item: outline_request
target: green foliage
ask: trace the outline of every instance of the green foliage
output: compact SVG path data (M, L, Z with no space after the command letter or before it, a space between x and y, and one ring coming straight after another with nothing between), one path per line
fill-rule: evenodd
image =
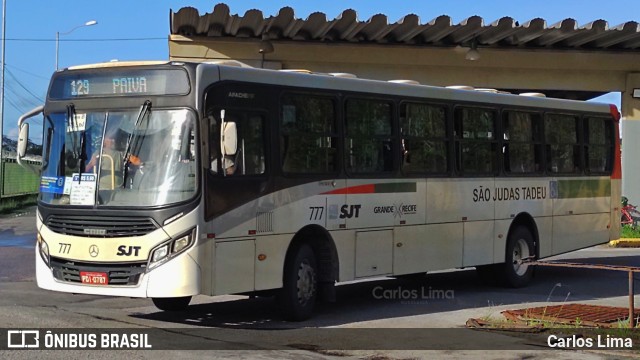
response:
M621 231L621 238L640 238L640 229L636 227L636 228L630 225L623 225Z
M37 202L37 194L30 194L32 195L16 196L17 197L0 198L0 214L7 214L25 207L35 205Z
M335 171L336 163L335 158L337 153L336 149L335 134L335 113L333 101L328 98L300 95L288 95L283 100L284 104L282 108L281 127L282 132L281 143L283 154L283 168L285 172L326 173Z
M446 116L444 107L424 104L407 104L403 107L400 121L404 154L404 160L403 169L407 172L446 172L446 167L447 150L445 141L446 133Z
M457 110L455 127L456 137L459 142L462 170L466 173L488 174L495 170L496 147L495 144L495 113L489 110L474 108L462 108Z
M0 195L4 197L31 194L37 193L40 183L40 179L38 175L23 167L13 161L9 161L4 158L1 164L0 177L1 186Z

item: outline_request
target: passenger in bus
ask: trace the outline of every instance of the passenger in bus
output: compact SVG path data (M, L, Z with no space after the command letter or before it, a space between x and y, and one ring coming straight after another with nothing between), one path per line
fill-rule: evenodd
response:
M234 156L229 155L225 155L224 160L222 164L225 172L225 175L231 175L235 174L236 168L235 162L234 160ZM215 173L219 172L218 171L218 160L216 157L211 163L211 171Z

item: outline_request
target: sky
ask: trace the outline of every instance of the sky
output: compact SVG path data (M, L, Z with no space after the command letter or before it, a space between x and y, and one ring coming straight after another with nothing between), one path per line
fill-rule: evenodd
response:
M59 67L81 64L118 60L168 60L168 43L170 12L186 7L194 7L202 14L212 12L215 5L222 1L188 0L120 0L98 1L76 0L6 0L5 69L5 102L3 118L3 134L17 139L17 120L20 115L44 102L49 79L55 68L55 33L60 32L59 51ZM293 8L297 18L305 19L313 12L324 12L331 20L347 9L355 9L361 22L379 13L386 14L390 22L394 22L409 14L417 14L423 24L441 15L449 15L455 24L473 15L483 17L485 26L502 17L509 16L522 23L535 18L545 18L548 26L567 18L573 18L581 25L600 19L608 21L610 28L628 21L640 21L640 0L566 0L544 1L504 0L390 1L368 0L347 1L269 0L225 0L232 14L244 15L247 10L260 9L266 17L277 14L280 8L287 6ZM620 105L620 94L609 94L597 100ZM94 26L80 26L90 20L98 21ZM32 130L33 140L37 142L39 137Z

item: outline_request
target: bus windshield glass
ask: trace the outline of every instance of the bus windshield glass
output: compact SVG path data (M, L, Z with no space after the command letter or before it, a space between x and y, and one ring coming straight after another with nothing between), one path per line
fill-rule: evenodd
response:
M195 117L191 111L184 109L172 110L152 109L146 102L142 108L128 111L76 111L71 104L65 112L48 114L45 119L43 146L43 165L40 189L40 201L49 204L79 206L137 207L166 205L187 200L193 197L197 190L197 152L195 148Z

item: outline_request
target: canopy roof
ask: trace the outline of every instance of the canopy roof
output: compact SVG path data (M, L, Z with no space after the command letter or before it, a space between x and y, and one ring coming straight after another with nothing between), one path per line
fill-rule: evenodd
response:
M306 19L297 18L292 7L282 7L277 15L265 17L262 11L254 9L246 12L243 16L230 14L230 8L221 2L215 6L212 13L201 14L194 7L185 7L170 13L170 30L172 35L237 38L251 38L281 41L338 42L419 46L468 46L474 42L480 47L564 49L568 50L617 51L640 51L640 24L633 21L610 27L606 20L597 20L580 26L574 19L569 18L548 26L544 19L537 18L521 23L510 17L505 17L485 25L485 20L478 16L470 17L455 25L450 17L444 14L423 24L416 14L406 15L396 22L390 23L386 15L377 14L365 21L359 21L355 10L347 9L334 19L329 19L323 12L314 12Z

